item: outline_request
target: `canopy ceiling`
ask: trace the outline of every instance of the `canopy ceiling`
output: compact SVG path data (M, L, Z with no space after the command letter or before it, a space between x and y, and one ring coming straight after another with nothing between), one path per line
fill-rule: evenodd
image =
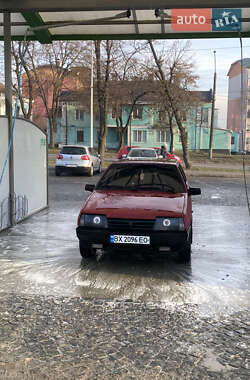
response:
M0 0L0 38L3 38L3 12L11 11L11 35L14 40L23 40L27 28L32 28L28 31L27 39L37 40L43 43L49 43L54 40L101 39L151 39L181 38L236 37L240 34L244 37L250 37L250 7L249 0L239 0L236 5L234 0L171 0L165 1L157 0L29 0ZM206 22L207 28L193 30L189 27L179 31L177 20L179 12L184 16L183 9L192 8L192 14L199 14L199 10L209 15ZM238 25L234 23L235 19L230 19L235 13L238 18ZM220 21L219 28L215 28L215 19ZM168 7L166 10L166 2Z

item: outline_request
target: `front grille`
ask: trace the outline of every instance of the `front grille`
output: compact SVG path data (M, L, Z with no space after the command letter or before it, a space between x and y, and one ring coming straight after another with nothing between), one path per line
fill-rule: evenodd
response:
M108 227L112 229L121 230L127 230L131 229L142 230L153 230L154 222L154 220L148 220L128 219L108 219Z

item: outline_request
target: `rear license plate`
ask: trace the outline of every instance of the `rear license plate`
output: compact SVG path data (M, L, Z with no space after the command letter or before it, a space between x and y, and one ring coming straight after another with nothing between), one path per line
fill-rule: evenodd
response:
M77 167L77 165L71 164L67 164L66 166L71 168L72 166L72 168L75 167L73 168Z
M110 235L110 243L113 244L135 244L146 245L150 245L150 236L140 236L122 235Z

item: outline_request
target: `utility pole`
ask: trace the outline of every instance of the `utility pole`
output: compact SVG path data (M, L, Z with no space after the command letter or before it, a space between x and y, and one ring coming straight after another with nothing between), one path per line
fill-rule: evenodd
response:
M66 135L65 138L66 136L65 140L67 146L68 143L68 112L67 107L67 103L66 101L65 108L65 131Z
M209 159L212 159L213 157L213 151L212 147L213 143L213 139L214 121L215 101L216 85L216 51L214 51L214 75L213 90L212 103L211 118L210 131L209 150Z
M90 132L90 146L92 149L94 144L93 139L93 134L94 114L93 110L94 102L94 79L93 81L94 73L94 60L93 56L94 52L93 50L94 48L93 41L90 43L92 44L91 49L91 115Z

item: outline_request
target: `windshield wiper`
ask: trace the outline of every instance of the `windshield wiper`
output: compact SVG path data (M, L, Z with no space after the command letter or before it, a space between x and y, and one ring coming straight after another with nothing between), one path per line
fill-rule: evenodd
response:
M97 189L126 189L124 186L120 185L105 184L101 184Z
M144 190L153 190L164 191L168 191L172 193L176 193L176 190L170 186L163 184L139 184L132 187L128 187L127 189L132 190L137 190L135 191Z

